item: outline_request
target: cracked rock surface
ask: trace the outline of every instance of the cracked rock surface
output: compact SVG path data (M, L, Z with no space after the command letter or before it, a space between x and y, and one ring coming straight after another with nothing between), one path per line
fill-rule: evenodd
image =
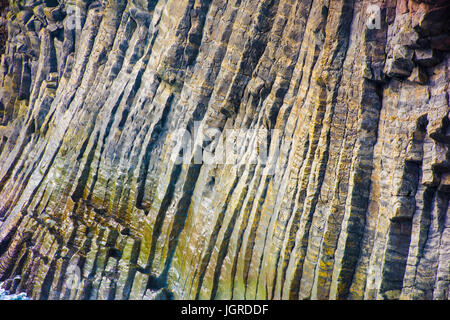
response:
M26 0L12 1L7 11L3 0L0 21L1 56L0 77L0 281L10 293L24 292L36 299L449 299L450 279L450 87L450 2L443 0L111 0ZM195 152L208 145L207 127L223 133L238 128L244 135L234 141L236 163L195 162ZM182 163L173 160L181 153L177 133L186 128L193 135L192 151ZM266 144L269 162L255 156ZM220 144L208 148L214 156L220 154ZM375 21L368 20L375 7ZM271 134L261 138L261 129Z

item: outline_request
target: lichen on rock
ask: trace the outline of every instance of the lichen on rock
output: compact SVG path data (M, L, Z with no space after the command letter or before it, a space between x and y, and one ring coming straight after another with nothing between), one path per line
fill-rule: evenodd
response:
M0 66L0 280L3 288L12 294L22 292L36 299L449 299L450 280L450 106L450 5L447 0L114 0L27 0L10 2L7 14L0 15L0 33L5 20L8 28ZM231 145L232 157L221 157Z

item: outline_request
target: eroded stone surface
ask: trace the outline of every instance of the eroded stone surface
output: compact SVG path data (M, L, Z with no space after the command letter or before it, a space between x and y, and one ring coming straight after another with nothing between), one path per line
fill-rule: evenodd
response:
M450 60L449 3L445 0L304 0L191 0L16 1L7 16L8 38L0 65L0 280L10 293L24 292L36 299L165 299L169 298L232 299L447 299L450 283L450 155L449 98ZM192 129L197 121L201 128L274 129L269 148L270 162L252 161L262 142L256 130L247 130L243 142L236 143L242 165L173 162L173 156L178 154L177 129ZM380 8L380 28L368 27L368 9L375 4ZM194 150L208 143L197 133Z

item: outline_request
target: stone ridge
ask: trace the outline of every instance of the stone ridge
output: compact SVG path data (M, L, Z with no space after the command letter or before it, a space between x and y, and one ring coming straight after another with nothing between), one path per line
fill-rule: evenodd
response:
M450 105L450 3L446 0L115 0L26 0L12 2L6 15L7 39L1 51L0 88L0 281L9 293L25 292L35 299L450 299ZM224 133L232 129L242 130L242 139L233 140L239 165L196 162L194 154L205 147L218 156L223 146L209 144L208 127ZM193 153L184 153L187 162L173 161L182 151L178 132L186 128L193 138ZM268 163L256 156L268 141ZM271 134L261 138L261 128Z

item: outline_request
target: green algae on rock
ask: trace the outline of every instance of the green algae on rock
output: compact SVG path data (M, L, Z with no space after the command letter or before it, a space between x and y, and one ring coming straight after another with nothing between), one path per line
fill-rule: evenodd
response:
M449 3L445 0L182 0L38 1L12 1L6 21L8 30L0 71L0 280L11 294L22 292L35 299L448 299L450 278L450 127L449 102L450 56ZM198 152L216 157L226 148L217 142L229 129L243 134L232 138L233 157L224 162L196 162ZM262 148L267 150L267 162L258 157ZM189 133L189 145L183 144L185 131Z

